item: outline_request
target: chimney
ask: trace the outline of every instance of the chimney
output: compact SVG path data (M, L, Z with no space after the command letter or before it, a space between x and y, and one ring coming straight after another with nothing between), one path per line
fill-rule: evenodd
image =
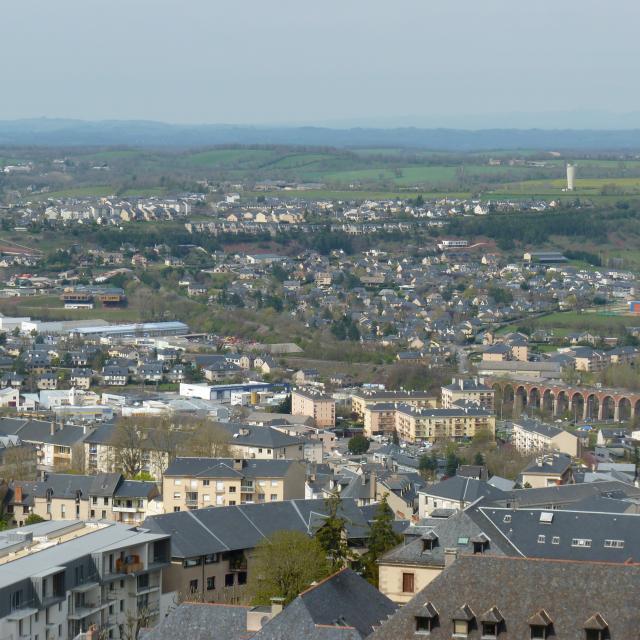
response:
M22 503L23 499L23 494L22 487L20 486L15 486L14 489L14 502L17 503Z
M271 611L273 617L282 611L284 606L284 598L280 597L271 597Z
M445 569L453 564L457 558L458 553L456 548L445 548L444 552L445 558L444 557L445 563Z
M53 420L50 425L50 435L53 436L54 436L56 431L56 427L55 420Z
M237 458L233 460L233 469L236 470L242 470L243 466L243 460L238 458Z

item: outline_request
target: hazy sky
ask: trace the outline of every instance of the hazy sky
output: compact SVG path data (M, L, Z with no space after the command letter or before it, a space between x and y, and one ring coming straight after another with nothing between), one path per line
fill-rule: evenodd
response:
M639 112L640 2L633 0L19 0L3 3L0 19L0 119L47 116L92 119L143 119L185 123L243 123L446 124L462 119L470 126L496 120L484 116L494 114L582 111ZM545 119L530 117L531 126Z

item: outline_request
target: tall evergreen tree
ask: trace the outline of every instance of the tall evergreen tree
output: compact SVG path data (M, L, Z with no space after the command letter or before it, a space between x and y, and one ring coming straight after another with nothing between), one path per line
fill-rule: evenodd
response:
M363 557L363 569L364 577L375 586L378 587L379 577L379 573L378 560L388 551L398 545L402 541L402 537L394 532L393 527L394 516L392 511L387 502L387 495L385 494L378 507L375 518L371 525L370 534L368 545L368 550Z
M342 509L342 502L336 490L325 500L325 504L327 511L327 517L323 525L316 533L316 538L324 550L331 565L333 571L337 571L345 567L351 558L351 553L347 543L346 526L346 519L341 515Z

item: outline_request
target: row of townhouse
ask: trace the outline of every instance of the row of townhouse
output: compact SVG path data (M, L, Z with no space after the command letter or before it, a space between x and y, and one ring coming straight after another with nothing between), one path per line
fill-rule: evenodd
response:
M15 526L23 526L27 518L33 514L46 520L83 519L93 519L108 520L126 524L140 524L149 515L162 512L162 503L160 493L155 482L127 480L119 473L100 473L96 475L88 475L45 473L41 481L14 481L9 484L5 500L5 508Z

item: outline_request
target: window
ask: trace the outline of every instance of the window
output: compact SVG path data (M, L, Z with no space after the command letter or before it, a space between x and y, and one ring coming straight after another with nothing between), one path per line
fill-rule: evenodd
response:
M560 537L558 536L553 536L552 539L552 544L556 545L559 544L560 544Z
M120 612L123 612L124 610L124 600L120 600L119 605Z
M181 497L181 493L179 492L174 492L173 494L173 498L176 499L180 499Z
M208 577L207 580L207 590L214 590L215 588L215 577Z
M492 639L497 637L497 629L498 625L494 622L482 622L482 638Z
M266 481L262 480L261 479L258 483L259 486L261 487L265 487L266 485Z
M174 512L178 512L180 511L180 507L178 506L174 506Z
M182 480L180 479L175 479L174 481L174 485L180 485L182 484Z
M236 501L234 500L230 500L229 502L229 506L234 506L236 505Z
M216 563L220 560L218 554L210 554L204 556L204 560L205 564L209 564Z
M198 580L196 579L192 580L191 580L189 584L189 589L190 593L195 593L198 589Z
M224 491L224 482L220 481L216 482L216 491Z
M414 593L414 573L402 573L402 587L403 593Z
M225 585L226 587L230 587L234 585L234 575L233 573L229 573L225 575Z
M109 498L108 497L104 497L103 502L105 506L108 506L109 502Z
M92 503L93 505L97 505L97 498L98 497L94 496L92 498Z
M205 502L209 502L210 500L210 495L208 494L203 494L203 501Z
M278 497L277 494L271 494L270 496L270 500L273 501L277 501Z
M258 451L258 453L263 453L263 449L261 448L259 448Z
M107 515L105 514L108 513L104 510L100 513L102 514L101 517L102 519L106 519Z
M547 635L547 627L540 625L531 625L530 630L530 638L533 640L544 640Z
M233 485L229 487L229 493L235 493L236 491L236 486L233 486Z
M279 481L277 480L271 480L271 486L273 487L277 487L279 485Z
M66 516L66 505L62 504L60 508L61 513L61 517L63 520Z
M469 625L468 621L464 620L453 620L453 634L456 635L464 636L468 635L469 629Z
M217 495L216 498L216 504L219 505L224 505L224 496L220 495Z
M200 566L202 559L198 557L199 558L188 558L184 560L183 564L184 568L194 567L196 566Z
M198 480L191 480L191 482L190 484L192 488L197 488L198 486Z
M540 534L539 536L538 534L538 540L537 540L539 544L544 544L546 540L545 535Z
M416 624L416 633L421 634L429 634L433 627L433 622L432 618L418 616L415 618Z
M576 538L572 539L572 547L579 547L590 548L592 543L591 539L585 539Z
M202 482L203 486L209 486L210 484L210 480L203 480Z
M604 547L607 548L613 548L620 549L624 548L624 540L606 539L604 543Z
M90 516L92 519L95 518L95 510L92 509L90 512Z

